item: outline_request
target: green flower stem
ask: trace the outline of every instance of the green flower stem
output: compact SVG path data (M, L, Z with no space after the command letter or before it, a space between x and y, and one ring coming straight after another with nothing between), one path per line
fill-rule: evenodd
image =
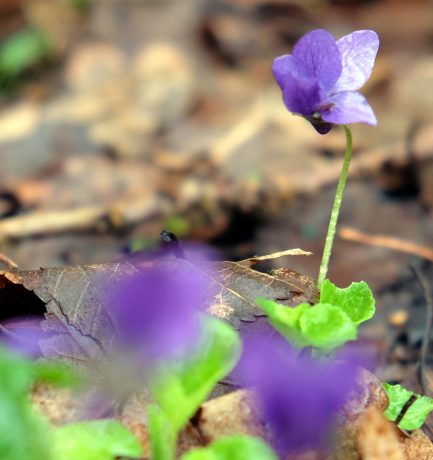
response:
M343 165L338 184L333 206L330 219L321 263L319 273L317 284L318 289L320 289L323 283L326 278L329 264L329 260L331 255L335 233L345 186L347 180L352 153L352 135L350 129L347 125L342 125L345 131L346 137L346 147Z
M171 424L165 413L160 408L154 404L150 404L147 412L148 422L148 431L150 440L151 456L152 460L174 460L178 434Z

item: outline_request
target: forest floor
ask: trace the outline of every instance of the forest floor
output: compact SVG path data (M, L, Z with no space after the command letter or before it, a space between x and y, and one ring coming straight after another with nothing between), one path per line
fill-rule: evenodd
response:
M288 53L298 38L310 29L325 28L339 37L358 29L373 29L379 33L381 44L373 76L362 91L372 105L379 121L378 126L354 125L354 157L328 276L340 287L364 279L374 290L378 309L375 319L361 328L361 337L377 354L378 378L433 396L432 369L429 360L422 366L428 385L422 389L418 373L421 345L431 337L425 329L428 301L420 286L420 277L427 282L429 292L433 292L433 110L433 10L431 1L384 1L358 2L274 0L93 1L83 12L73 12L56 0L15 1L1 19L11 32L32 24L43 28L56 45L50 58L28 71L8 87L0 102L0 251L26 270L60 266L108 263L131 251L155 247L162 229L170 230L183 240L191 239L214 244L229 261L295 248L313 252L313 256L271 260L265 268L289 268L314 278L317 274L326 228L344 150L344 133L336 128L325 136L319 136L307 122L286 112L270 70L273 58ZM429 417L425 433L432 435L433 419Z

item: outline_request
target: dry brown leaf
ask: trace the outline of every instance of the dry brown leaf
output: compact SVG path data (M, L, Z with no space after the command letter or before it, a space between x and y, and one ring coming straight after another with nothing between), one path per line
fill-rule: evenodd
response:
M387 421L383 417L383 409L388 405L381 403L380 405L375 404L370 407L377 409L379 414L374 415L368 414L368 410L358 418L360 423L358 438L358 445L360 453L364 452L365 459L386 458L393 459L391 452L396 452L395 443L389 438L394 438L386 424ZM400 450L402 451L404 460L429 460L433 458L433 444L426 434L420 429L416 430L411 433L404 432L392 424L392 428L397 438L400 445ZM374 451L378 452L380 449L390 449L390 453L381 457L372 455ZM379 422L379 417L382 417L382 422ZM377 441L374 446L374 437ZM376 435L373 434L376 429ZM368 436L372 437L368 440ZM380 439L383 435L384 439ZM360 457L364 460L364 456ZM394 458L401 458L397 456Z
M302 276L292 271L279 271L277 275L272 275L255 271L248 267L246 261L236 262L225 261L216 263L214 267L215 273L214 283L218 286L219 292L210 308L210 312L229 320L235 328L239 328L242 322L254 322L257 318L264 315L263 311L256 305L255 298L262 297L278 301L284 304L294 306L302 302L313 303L317 298L317 291L312 280L306 277L302 280Z
M56 426L61 426L76 421L82 408L83 407L78 404L76 395L69 389L65 388L54 387L46 384L39 384L32 390L31 399L34 407L48 419L50 423Z
M257 425L258 416L257 405L253 403L254 397L251 392L244 390L238 390L207 402L202 405L195 419L195 423L206 442L211 442L222 436L237 434L244 434L254 436L264 436L265 432L261 427Z
M391 422L386 419L382 411L372 406L362 415L357 439L359 452L363 460L405 460L405 456L395 427Z
M362 415L371 408L375 408L382 411L388 406L388 399L384 390L380 382L373 374L366 370L362 370L359 377L360 386L358 391L345 407L341 414L340 427L336 444L335 449L331 457L332 460L359 460L360 458L357 443L357 439L362 419Z
M209 312L226 320L236 328L242 330L244 323L259 323L258 317L265 315L255 304L256 297L262 297L278 300L288 305L296 305L303 302L312 302L318 296L313 282L306 277L303 285L300 276L290 272L279 273L275 276L255 271L248 266L249 262L220 262L210 263L205 267L200 269L187 261L175 259L157 261L123 262L101 265L79 266L43 269L32 271L13 272L7 271L0 272L0 299L4 308L3 317L13 317L27 312L13 310L14 297L26 295L31 299L32 293L37 297L27 301L28 307L27 314L36 312L31 304L39 305L39 313L46 309L45 320L42 324L45 329L53 332L54 336L41 342L41 347L47 357L62 359L78 367L89 365L93 368L103 365L112 348L116 333L116 327L111 317L104 307L104 286L112 285L149 267L149 264L185 265L197 271L197 276L208 278L212 288L217 287L217 295L213 298L209 298L207 306Z
M433 445L430 439L420 430L415 430L409 437L403 436L401 438L401 442L403 446L405 452L405 456L406 460L431 460L433 457Z

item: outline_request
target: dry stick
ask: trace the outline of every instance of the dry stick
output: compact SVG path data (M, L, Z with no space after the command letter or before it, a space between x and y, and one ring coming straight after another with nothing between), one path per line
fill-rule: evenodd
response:
M92 231L101 227L113 227L117 229L136 224L157 216L166 215L171 209L171 203L164 198L153 199L145 197L137 200L124 199L109 206L90 206L73 209L54 211L37 211L29 214L6 218L0 221L0 240L27 238L38 235L46 236L70 232L77 232Z
M340 237L346 240L395 250L418 256L427 260L433 262L433 251L431 248L413 243L409 241L384 235L371 235L353 228L347 227L342 227L339 232Z
M12 270L19 270L19 266L11 259L9 257L2 253L0 253L0 263L1 263L8 268Z
M429 287L425 277L424 276L418 266L411 264L410 267L421 288L426 304L426 323L423 336L420 357L420 364L418 369L419 373L419 378L423 394L426 394L426 390L428 386L425 372L426 360L430 339L430 335L433 324L433 301Z

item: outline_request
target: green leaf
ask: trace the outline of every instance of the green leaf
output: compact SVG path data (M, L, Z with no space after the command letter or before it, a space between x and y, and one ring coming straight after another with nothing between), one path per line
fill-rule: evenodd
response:
M177 436L164 412L157 406L153 404L148 407L148 428L150 440L151 452L151 458L155 460L170 460L174 459L175 455L176 440Z
M22 357L12 353L0 345L0 460L38 460L51 458L51 440L49 427L46 423L32 407L28 398L28 392L34 382L35 374L32 362Z
M175 234L179 238L186 237L191 230L191 226L187 219L180 215L174 215L167 218L164 223L163 228Z
M73 7L79 10L83 10L89 6L90 2L90 0L69 0L72 6Z
M55 439L55 460L112 460L120 456L125 456L133 458L141 458L142 450L139 441L122 425L118 422L113 420L97 420L66 425L59 428L54 431Z
M384 382L383 387L388 396L389 404L385 411L385 415L389 420L394 421L396 420L404 406L408 401L411 397L413 393L407 390L399 385L392 385Z
M204 448L194 449L188 452L181 457L182 460L264 460L277 460L278 456L273 451L262 439L243 435L237 435L235 436L225 437L221 438Z
M342 309L334 305L324 304L320 303L314 306L307 304L301 304L296 307L290 307L276 303L270 300L260 298L256 300L259 306L264 310L274 327L279 332L291 343L300 348L308 346L325 349L332 349L340 346L349 340L356 340L357 332L356 328L351 320Z
M301 304L296 307L291 307L263 298L257 298L256 302L262 309L265 312L274 328L290 342L299 348L305 347L310 345L309 341L300 330L299 319L303 312L312 307L308 304Z
M77 387L82 381L78 375L69 367L61 363L50 361L42 360L34 363L33 364L34 373L37 380L57 386Z
M356 326L367 320L374 316L375 310L375 301L371 290L368 285L364 281L353 283L348 288L338 288L328 279L326 279L321 287L320 298L320 303L335 305L341 308L353 322Z
M239 358L241 347L239 335L233 328L221 320L203 314L203 328L201 341L196 350L195 354L187 360L180 360L176 362L167 363L161 366L157 375L151 383L151 391L155 400L170 421L175 431L179 431L194 414L209 394L217 382L230 372Z
M0 74L3 76L16 76L49 55L50 51L50 47L44 34L40 31L36 29L27 29L16 33L4 42L0 48Z
M9 399L2 393L0 399L1 414L0 417L0 458L3 460L47 460L52 458L51 453L51 439L49 427L30 405L25 396L19 399Z
M433 399L426 396L416 395L418 396L415 401L409 408L398 425L402 429L410 431L421 428L429 414L433 409Z
M314 347L325 349L330 349L338 347L350 340L355 340L357 335L357 329L351 320L342 309L333 305L320 303L304 311L299 319L300 329L302 333L308 340L310 344Z
M407 408L405 413L398 424L399 428L409 431L421 428L429 414L433 409L433 399L428 397L415 394L399 385L391 385L385 382L383 386L387 394L389 401L389 405L385 412L385 415L389 420L394 421L399 417L403 409L412 397L415 401Z

